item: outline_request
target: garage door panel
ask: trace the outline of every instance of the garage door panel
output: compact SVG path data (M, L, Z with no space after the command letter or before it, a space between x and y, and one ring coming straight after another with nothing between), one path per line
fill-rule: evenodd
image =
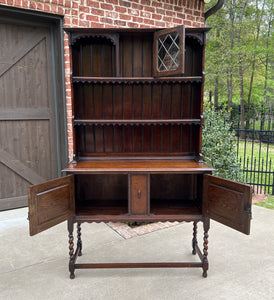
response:
M18 120L16 121L0 121L0 136L3 143L0 147L0 151L1 149L11 154L16 159L22 162L26 167L30 168L46 180L54 177L55 173L54 167L56 166L56 156L51 151L51 144L49 143L50 135L50 120Z
M55 118L53 81L55 72L52 65L53 57L52 33L51 28L40 24L36 26L32 25L16 24L16 18L10 17L9 21L0 21L0 39L6 41L0 43L0 139L0 209L12 208L12 203L3 203L15 198L14 207L18 207L22 201L18 198L27 195L27 189L30 184L35 184L41 181L57 177L57 160Z
M0 108L38 108L42 107L46 108L50 107L50 103L52 100L52 89L49 81L48 74L50 67L47 56L46 40L45 36L34 48L14 64L13 67L6 71L1 77L1 88L0 95L2 100L0 104Z
M0 164L0 199L6 198L10 198L25 195L26 190L30 184L30 183L16 173L5 165L1 163ZM5 179L8 178L8 180Z

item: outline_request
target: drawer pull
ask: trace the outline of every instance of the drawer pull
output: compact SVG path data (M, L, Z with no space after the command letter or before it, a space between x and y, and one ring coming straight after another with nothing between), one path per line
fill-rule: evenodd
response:
M138 193L138 197L140 200L141 196L141 191L139 189L138 191L137 195Z

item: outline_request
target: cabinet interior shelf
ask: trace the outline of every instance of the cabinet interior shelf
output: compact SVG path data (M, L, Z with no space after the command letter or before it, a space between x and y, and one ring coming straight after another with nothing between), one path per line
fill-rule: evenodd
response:
M75 83L96 83L107 84L111 83L120 84L134 84L132 83L141 84L162 83L173 83L186 82L184 83L191 82L202 82L202 76L177 77L157 77L159 78L151 77L91 77L73 76L71 80Z
M111 126L115 125L119 126L134 125L179 125L183 124L194 125L200 125L202 120L198 119L160 119L150 120L134 119L136 120L130 119L81 119L77 119L75 120L74 121L74 125L81 125L85 126L92 125L106 125Z

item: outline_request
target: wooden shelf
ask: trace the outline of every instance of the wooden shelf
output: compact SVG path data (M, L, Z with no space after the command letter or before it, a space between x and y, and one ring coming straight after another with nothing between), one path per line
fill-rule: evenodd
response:
M91 125L114 126L114 125L118 126L149 125L180 125L185 124L192 125L200 125L202 120L198 119L166 119L158 120L160 119L150 120L143 120L137 119L139 120L127 119L128 120L122 119L118 120L110 119L105 120L103 119L76 119L78 120L74 120L74 125L79 125L86 126Z
M117 174L119 173L126 174L129 172L139 173L162 174L168 173L179 174L199 174L210 173L215 170L203 163L201 163L191 160L168 160L162 159L156 160L146 159L138 160L134 159L124 160L101 160L97 160L79 161L75 164L70 163L63 171L68 173L87 174Z
M161 83L165 83L196 82L202 82L202 76L177 77L156 77L158 78L152 77L91 77L73 76L71 80L75 83L86 83L113 84L142 84Z

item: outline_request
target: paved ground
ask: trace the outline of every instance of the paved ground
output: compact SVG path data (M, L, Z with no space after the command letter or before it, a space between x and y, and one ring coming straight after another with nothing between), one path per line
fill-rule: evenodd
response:
M274 211L259 207L253 206L253 215L251 235L247 236L212 221L209 233L209 271L208 278L204 279L201 275L201 269L123 269L101 270L76 270L76 277L73 281L69 279L68 266L68 246L66 224L63 223L34 237L29 237L28 233L27 208L0 213L0 299L65 299L69 298L78 299L150 300L195 299L236 299L243 300L248 299L261 300L274 299ZM103 223L83 224L82 235L84 244L82 262L117 261L172 261L185 260L190 261L198 259L191 254L192 223L185 223L127 239L124 238L111 228Z

